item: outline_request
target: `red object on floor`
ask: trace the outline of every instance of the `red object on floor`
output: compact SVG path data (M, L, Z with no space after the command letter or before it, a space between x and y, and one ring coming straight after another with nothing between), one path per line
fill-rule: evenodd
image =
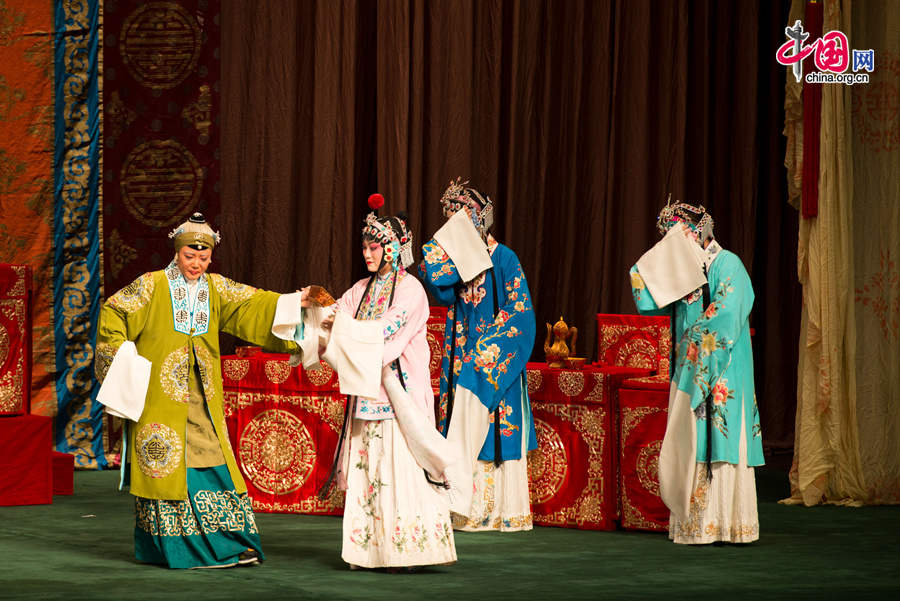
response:
M0 264L0 416L9 415L27 415L30 410L30 399L32 364L32 274L30 266L22 265Z
M74 492L74 456L67 453L52 451L52 495L72 495Z
M613 400L617 388L625 378L648 374L646 369L588 366L581 369L552 369L543 363L529 363L527 367L528 386L538 439L538 449L529 456L528 465L532 513L534 524L596 530L614 530L617 518L616 435Z
M625 380L618 391L618 419L620 431L619 460L619 492L621 524L624 529L668 531L669 511L659 496L658 464L661 445L665 433L670 384L668 376L658 375Z
M602 366L616 366L646 369L653 373L668 374L671 350L671 341L670 322L668 316L651 316L620 314L597 314L598 336L598 364Z
M0 417L0 506L46 504L52 503L52 473L51 462L52 440L52 425L51 418L37 415L21 415L23 416Z

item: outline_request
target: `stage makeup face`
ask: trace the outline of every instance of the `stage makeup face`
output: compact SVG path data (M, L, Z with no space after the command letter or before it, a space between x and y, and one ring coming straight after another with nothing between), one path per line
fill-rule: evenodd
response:
M195 281L206 272L211 262L212 249L206 249L199 250L188 246L183 246L178 251L176 258L176 263L182 274L187 281Z
M384 250L380 243L372 239L364 239L362 245L362 250L367 269L370 272L377 272L382 265L382 261ZM385 266L389 268L389 265Z

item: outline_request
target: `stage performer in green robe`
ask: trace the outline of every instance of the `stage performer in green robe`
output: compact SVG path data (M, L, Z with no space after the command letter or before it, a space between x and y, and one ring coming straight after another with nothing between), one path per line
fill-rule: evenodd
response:
M226 567L258 563L264 558L251 504L228 437L224 413L218 333L225 332L275 352L300 352L290 336L272 334L277 313L300 315L305 293L282 295L235 282L223 276L207 272L218 236L198 212L171 233L177 255L165 269L146 273L107 299L100 312L95 368L101 387L98 397L109 412L126 417L123 455L122 478L135 498L135 555L139 561L176 568ZM278 332L293 331L288 326Z

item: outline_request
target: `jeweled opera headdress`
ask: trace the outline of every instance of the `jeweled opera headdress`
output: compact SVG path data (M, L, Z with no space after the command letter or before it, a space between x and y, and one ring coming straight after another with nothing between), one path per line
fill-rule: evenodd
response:
M174 240L174 244L176 251L180 250L183 246L188 246L212 249L222 239L218 232L213 231L201 213L195 212L187 221L176 227L173 231L169 233L169 238Z
M490 198L481 194L473 188L468 186L469 181L463 181L460 176L455 181L451 180L440 201L443 209L444 216L448 218L464 207L469 207L473 215L473 221L476 228L482 236L489 230L493 223L494 213L494 204Z
M702 205L696 206L682 202L672 203L670 194L666 205L660 212L657 219L657 230L663 235L678 223L684 223L697 234L699 244L708 239L713 238L714 221Z
M384 250L383 263L392 263L393 269L397 269L397 263L405 269L413 263L412 240L412 235L407 226L405 214L401 213L393 217L378 217L377 212L384 204L384 197L377 193L371 195L368 200L368 204L372 211L367 215L362 232L363 237L369 237L379 242Z

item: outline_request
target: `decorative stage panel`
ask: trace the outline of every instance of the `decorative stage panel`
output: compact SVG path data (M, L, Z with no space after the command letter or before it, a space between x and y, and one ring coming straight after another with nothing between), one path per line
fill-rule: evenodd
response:
M342 515L344 493L333 487L328 498L321 500L316 495L326 480L331 467L343 419L345 397L339 393L337 377L333 370L324 363L321 371L306 371L301 367L291 368L286 354L254 353L239 349L243 355L222 356L226 419L230 441L256 511L267 512Z
M652 373L668 374L671 349L670 321L668 317L616 314L597 314L598 334L598 365L630 367L645 369Z
M0 264L0 416L28 414L30 410L31 373L32 369L32 272L28 265L18 265Z
M668 531L669 511L659 496L658 463L660 450L665 432L670 382L668 376L658 375L625 380L618 392L618 401L620 436L621 443L619 449L621 526L626 529Z
M538 449L528 457L529 483L534 524L600 530L615 530L617 517L616 434L613 401L616 389L624 378L644 374L647 370L613 367L606 368L588 367L579 370L567 369L552 369L541 363L529 363L527 367L528 391L531 400L538 440Z

